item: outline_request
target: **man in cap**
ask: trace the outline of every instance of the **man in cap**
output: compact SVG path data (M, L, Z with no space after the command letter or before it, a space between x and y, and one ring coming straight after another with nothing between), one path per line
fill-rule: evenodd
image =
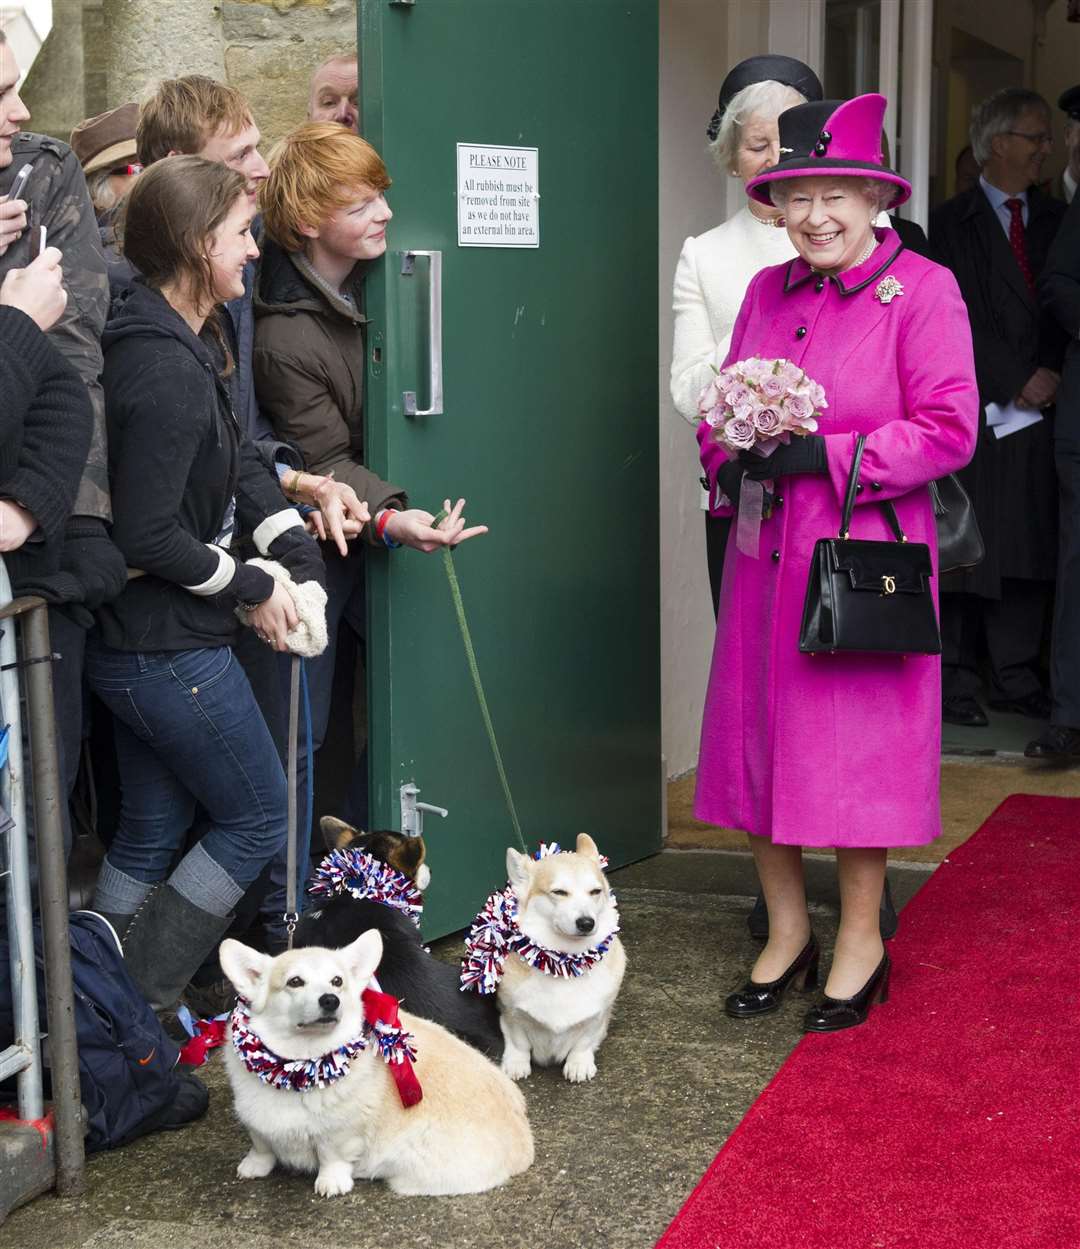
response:
M1080 182L1080 84L1064 91L1058 99L1058 106L1066 115L1064 134L1067 162L1064 168L1052 181L1049 188L1050 194L1066 203L1071 203Z
M134 103L128 103L81 122L71 133L71 146L82 166L88 190L98 222L102 246L108 269L110 290L115 294L126 287L134 276L133 268L120 252L116 236L116 219L120 203L143 168L137 161L135 134L139 107Z
M125 560L109 538L106 523L111 521L104 403L99 378L102 367L100 340L108 309L108 286L97 226L78 159L61 141L22 130L30 116L17 91L20 72L11 48L0 30L0 277L30 264L44 226L48 244L62 251L64 283L68 296L65 311L50 332L50 340L79 375L88 392L94 415L93 436L74 506L66 526L60 568L23 590L40 594L52 604L49 614L52 648L62 656L54 663L53 675L64 797L70 794L77 774L83 721L82 668L86 629L92 622L91 611L120 592L126 581ZM17 198L7 198L16 179L27 165L32 169Z

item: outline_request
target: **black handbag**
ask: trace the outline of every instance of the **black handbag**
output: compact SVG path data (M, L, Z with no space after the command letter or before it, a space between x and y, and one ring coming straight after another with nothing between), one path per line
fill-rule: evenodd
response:
M850 539L849 535L865 438L858 437L845 498L839 537L817 540L807 586L799 643L801 653L861 652L911 654L941 654L941 639L929 584L933 571L930 549L926 544L907 542L891 502L882 504L896 541Z
M930 483L929 489L937 527L939 575L974 567L984 559L985 547L971 500L957 477L951 474Z

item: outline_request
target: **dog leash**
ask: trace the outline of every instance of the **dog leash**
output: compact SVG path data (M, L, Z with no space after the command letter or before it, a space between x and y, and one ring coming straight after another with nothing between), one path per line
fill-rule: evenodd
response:
M287 948L292 950L294 933L299 917L297 863L309 865L311 828L313 813L313 758L310 701L306 670L303 660L299 655L292 655L290 666L290 697L287 769L287 818L286 909L283 917L287 934ZM305 717L305 742L307 765L304 836L302 853L298 853L297 786L298 727L299 709L301 690Z
M296 868L297 854L297 775L299 696L301 657L293 654L290 663L290 689L287 776L287 819L286 912L284 917L287 935L287 949L292 950L295 929L298 921Z
M473 683L515 835L523 853L529 854L518 817L479 672L477 661L466 617L462 596L453 561L452 548L444 547L442 552L444 565ZM431 524L436 528L448 514L445 509L440 511Z

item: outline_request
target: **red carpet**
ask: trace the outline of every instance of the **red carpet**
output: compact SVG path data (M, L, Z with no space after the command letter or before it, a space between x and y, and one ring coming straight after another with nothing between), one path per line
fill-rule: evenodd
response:
M889 1003L873 1009L866 1025L839 1034L806 1036L746 1115L659 1243L665 1249L1080 1249L1080 799L1015 796L1007 800L966 844L949 856L903 912L899 936L889 945L894 963Z

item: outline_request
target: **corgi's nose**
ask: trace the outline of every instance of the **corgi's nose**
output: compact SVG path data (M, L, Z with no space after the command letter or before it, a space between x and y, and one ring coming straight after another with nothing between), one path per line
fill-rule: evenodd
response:
M319 996L319 1005L321 1010L326 1014L331 1014L337 1011L340 1004L340 1000L338 996L334 994L329 993Z
M595 928L595 921L592 917L586 916L577 917L576 924L577 930L582 934L588 934Z

